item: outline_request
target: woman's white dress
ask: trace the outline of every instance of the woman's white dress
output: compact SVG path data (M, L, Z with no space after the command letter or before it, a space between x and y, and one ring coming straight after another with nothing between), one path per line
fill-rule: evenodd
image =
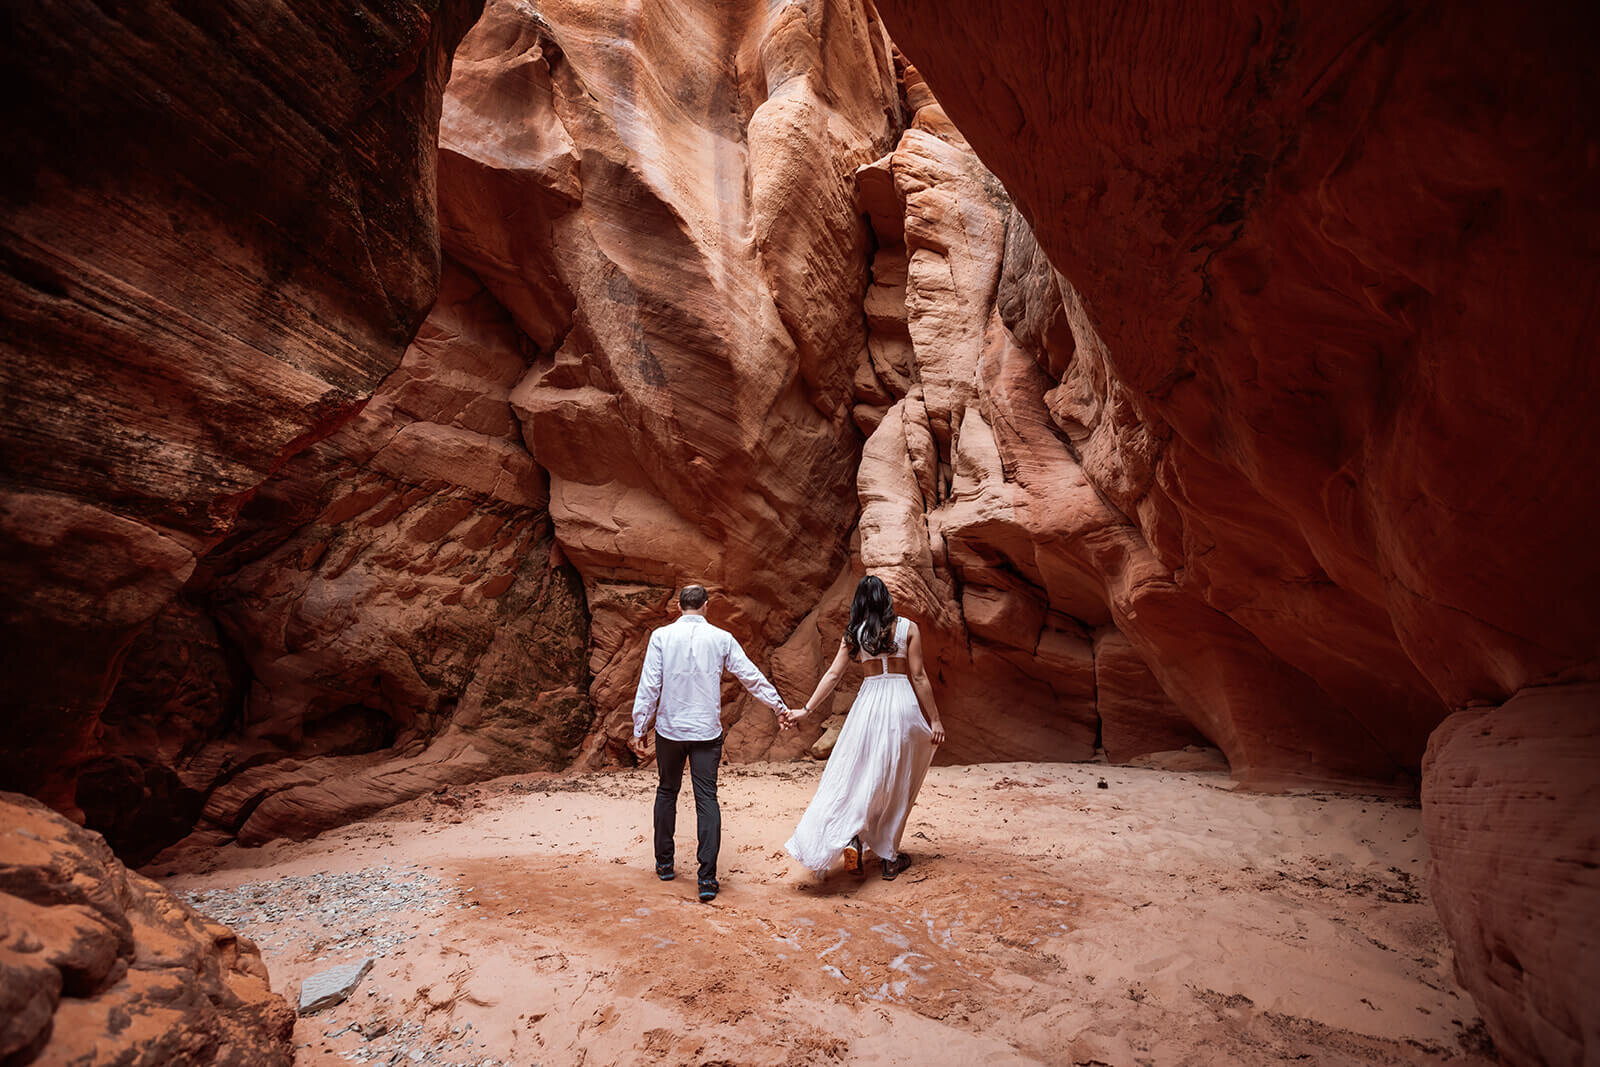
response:
M785 848L803 865L819 874L833 865L853 836L859 834L862 844L879 857L893 860L898 854L900 839L933 754L932 732L921 712L916 695L907 675L885 673L865 678L827 762L816 793ZM905 656L909 622L902 617L896 620L894 652L876 657L886 665L889 656Z

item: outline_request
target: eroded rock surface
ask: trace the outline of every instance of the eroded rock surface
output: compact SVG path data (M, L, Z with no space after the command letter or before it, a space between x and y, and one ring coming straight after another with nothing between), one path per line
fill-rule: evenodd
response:
M130 638L170 603L270 471L348 418L395 365L433 302L439 267L434 185L436 125L451 49L477 13L475 0L344 4L333 13L317 3L279 0L240 12L220 7L183 12L69 2L7 12L1 46L13 100L0 188L0 324L0 450L0 670L11 737L0 759L0 780L72 810L75 767L96 754L97 715L115 682Z
M856 418L869 432L857 477L861 570L882 576L896 595L900 610L920 621L933 679L951 739L939 754L944 759L1067 759L1092 757L1097 737L1090 627L1104 604L1090 599L1077 616L1052 603L1035 568L1027 530L1016 518L1015 487L1006 482L999 453L980 410L987 397L981 370L999 326L996 303L1011 206L995 178L984 168L910 69L902 72L912 119L894 152L859 170L858 196L873 225L877 246L864 308L869 326L867 356L856 377Z
M1600 210L1591 194L1597 89L1588 12L1486 4L1447 21L1373 2L1307 11L1253 5L1055 5L1019 0L984 6L883 0L884 21L1013 198L1037 244L1005 319L1017 339L1043 338L1046 408L1097 499L1127 524L1090 550L1116 625L1140 651L1170 698L1248 780L1389 781L1418 767L1426 739L1453 708L1507 702L1479 735L1462 725L1489 713L1462 712L1442 726L1430 749L1430 838L1439 836L1441 903L1494 1029L1517 1058L1582 1058L1590 988L1548 945L1594 944L1593 887L1520 916L1503 906L1485 857L1504 854L1548 874L1556 848L1581 868L1594 860L1594 841L1566 842L1559 819L1570 790L1521 757L1568 741L1587 781L1600 763L1577 725L1534 714L1530 687L1598 677L1600 562L1592 551L1600 426L1589 415L1600 381L1593 310L1600 283ZM1502 810L1522 827L1520 842L1472 819ZM1496 774L1473 779L1480 755Z
M891 32L1018 203L1050 264L1071 282L1063 296L1076 350L1054 359L1047 405L1098 493L1131 521L1179 590L1218 612L1325 697L1316 711L1355 720L1330 737L1366 734L1400 767L1416 767L1427 735L1451 705L1492 698L1595 657L1597 622L1585 608L1600 578L1589 540L1600 430L1574 398L1597 387L1589 295L1600 282L1595 203L1583 191L1594 75L1565 12L1528 19L1512 5L1494 5L1448 25L1367 3L1292 19L1241 4L1214 11L1080 5L1055 18L1047 5L1018 0L987 7L882 4ZM1505 54L1541 57L1527 66L1499 62ZM1479 447L1491 424L1502 446Z
M507 395L526 367L525 344L498 304L469 273L447 261L439 301L401 364L354 419L283 467L246 507L233 539L206 561L212 572L199 597L241 666L235 688L194 690L185 676L161 691L127 678L111 704L125 715L79 802L98 812L102 793L138 807L139 785L118 780L136 768L146 782L170 772L195 800L202 834L254 843L281 836L301 838L441 786L523 769L565 767L588 732L591 718L585 695L586 617L579 580L552 543L544 475L528 455ZM185 720L230 720L206 737L169 736L166 747L133 746L130 740ZM147 840L129 834L117 838L118 847L137 855ZM143 816L155 821L166 798L152 793Z
M0 1057L8 1063L188 1063L247 1066L291 1064L294 1012L271 988L256 945L196 913L154 882L122 866L99 835L80 828L35 800L0 792Z
M929 632L941 697L958 724L944 755L957 758L1083 758L1092 754L1099 722L1093 633L1115 627L1128 641L1114 646L1126 669L1107 666L1108 675L1127 675L1142 660L1154 674L1142 705L1159 718L1150 723L1150 752L1208 739L1224 749L1236 775L1258 786L1406 782L1407 762L1375 742L1351 711L1184 582L1088 474L1073 438L1050 408L1060 375L1103 347L1072 287L1050 266L1025 223L911 67L902 76L915 115L896 152L858 172L860 194L878 237L873 286L866 298L870 360L857 377L857 420L870 431L859 470L861 567L882 573ZM1112 738L1128 708L1114 681L1108 695Z
M1516 1063L1585 1064L1600 1056L1600 1019L1593 1009L1595 989L1600 987L1600 858L1596 838L1596 812L1600 810L1600 683L1526 688L1500 707L1465 710L1452 715L1431 737L1423 776L1424 823L1432 855L1430 889L1456 951L1456 975L1477 1001L1501 1053Z
M540 4L537 18L510 1L492 3L459 52L441 129L441 219L450 253L484 281L539 353L511 397L532 456L549 474L549 508L560 549L582 575L591 622L589 694L602 724L588 743L591 761L619 752L648 631L664 622L673 588L694 579L714 590L713 614L761 662L793 633L843 568L855 510L854 482L860 438L849 411L851 380L865 341L861 308L870 235L855 206L854 169L883 153L898 132L898 98L886 40L874 17L849 0L727 11L653 0L618 5L558 0ZM755 704L729 690L729 754L737 759L773 752L774 722Z

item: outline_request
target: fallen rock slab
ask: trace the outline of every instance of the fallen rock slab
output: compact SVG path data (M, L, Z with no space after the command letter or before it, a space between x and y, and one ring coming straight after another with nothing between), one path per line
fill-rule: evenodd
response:
M374 957L366 957L358 963L345 964L322 971L305 979L301 986L299 1014L303 1016L340 1003L346 999L375 963Z

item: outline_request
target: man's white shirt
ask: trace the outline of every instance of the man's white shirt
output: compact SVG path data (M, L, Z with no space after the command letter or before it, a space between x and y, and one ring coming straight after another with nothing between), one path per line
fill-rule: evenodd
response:
M709 623L703 616L686 614L670 624L654 631L650 637L632 715L635 738L644 738L653 719L658 736L675 741L713 740L722 734L720 688L722 671L727 670L755 697L779 713L784 706L775 688L751 661L731 634Z

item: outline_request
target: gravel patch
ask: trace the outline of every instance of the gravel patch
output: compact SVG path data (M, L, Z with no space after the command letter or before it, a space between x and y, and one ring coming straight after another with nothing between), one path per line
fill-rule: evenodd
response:
M405 912L438 917L457 901L457 890L438 877L417 868L385 865L356 871L324 873L245 883L233 888L200 890L181 894L186 903L256 942L259 947L281 953L298 941L319 960L356 954L378 957L416 936L384 921L390 915Z

